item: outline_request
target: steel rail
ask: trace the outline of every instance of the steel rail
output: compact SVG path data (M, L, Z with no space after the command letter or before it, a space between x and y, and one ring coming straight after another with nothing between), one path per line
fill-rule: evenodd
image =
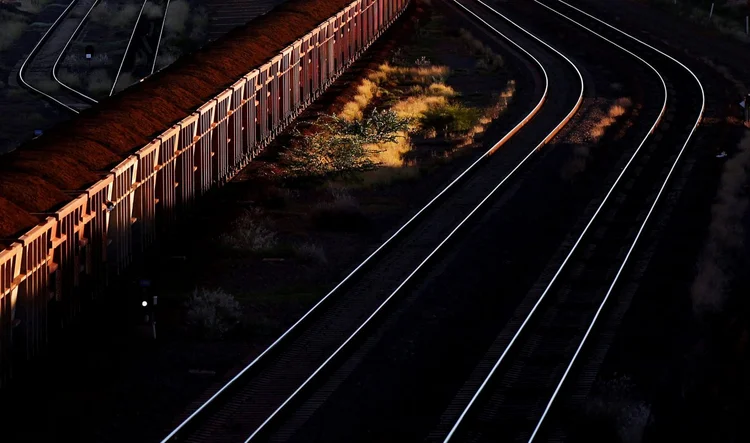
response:
M144 8L149 0L144 0L135 23L122 58L120 65L114 79L112 87L110 91L109 96L113 95L120 75L129 51L131 45L136 33L137 28L143 13ZM166 20L166 13L165 18Z
M603 207L608 201L613 192L628 169L658 125L666 111L668 94L666 84L662 75L649 63L639 56L618 44L593 31L588 30L594 34L637 59L655 72L661 81L664 93L664 99L661 110L649 132L644 138L627 163L587 224L549 283L506 347L465 408L443 442L448 443L456 434L463 421L495 374L537 310L552 288L568 262L576 250ZM477 0L498 15L506 19L502 14L480 0ZM533 440L544 418L542 417L529 441ZM548 408L543 415L547 416ZM535 0L538 4L544 5Z
M561 0L556 0L576 10L645 46L670 59L688 72L696 81L701 92L702 102L701 109L694 125L673 163L634 239L603 299L588 327L555 390L547 405L530 438L529 443L534 440L567 378L572 369L598 320L601 313L621 275L650 218L664 191L686 148L700 123L705 109L705 92L701 83L695 73L682 63L670 56L648 44L569 4ZM543 3L533 0L537 3L551 10L593 33L593 31Z
M543 146L556 135L578 110L583 100L584 90L584 83L582 75L573 62L564 55L545 44L550 49L567 61L577 73L580 81L580 92L577 102L562 121L509 172L453 229L419 264L392 292L354 332L279 406L245 441L245 443L251 442L275 416L303 389L312 381L314 377L324 369L379 313L422 268L474 215L514 174L518 170ZM472 11L457 1L452 0L458 5L467 11L477 19L507 40L531 56L528 52Z
M160 46L166 22L170 0L166 0L166 4L164 10L164 14L158 38L156 47L154 53L154 59L150 73L153 74L155 73L158 57Z
M68 12L79 0L72 0L70 4L66 7L60 15L52 24L36 44L22 64L18 73L18 77L21 83L27 88L47 98L69 110L79 115L80 112L52 96L30 85L23 77L24 70L29 61L36 53L49 34L53 31L62 18L66 16Z
M274 350L304 322L316 314L319 307L340 290L347 283L362 272L365 267L419 219L439 200L460 181L466 177L475 167L484 161L505 143L539 112L546 100L549 87L549 78L542 64L531 54L512 40L496 30L495 31L524 53L539 66L544 78L544 89L540 100L530 112L493 146L484 153L446 186L398 229L375 250L360 263L333 288L262 352L199 407L167 435L161 442L166 443L173 438L184 428L197 417L229 388L246 374L250 370L259 364L270 352ZM536 147L523 161L532 155L537 149ZM583 91L579 99L579 106L583 96Z
M599 306L590 325L587 330L575 353L571 359L562 377L545 408L544 412L537 423L531 436L529 442L533 441L539 431L568 375L576 361L598 318L614 288L651 215L654 209L658 203L664 190L686 147L699 124L705 109L705 95L703 87L695 74L684 65L678 61L655 48L642 42L636 38L629 35L609 25L607 25L619 32L645 45L675 62L688 71L696 81L701 91L702 101L701 110L695 123L679 153L673 163L667 176L661 186L656 198L652 204L646 217L640 227L637 234L617 272L603 300ZM547 292L552 284L551 282L542 296L537 302L531 312L521 326L518 331L493 368L490 374L480 388L480 392L492 376L521 332ZM640 57L634 55L632 52L625 49L605 37L586 27L544 4L536 0L535 2L560 15L613 45L625 51L643 61ZM580 10L579 11L600 22L602 21ZM571 254L569 254L560 269L564 266ZM587 230L593 220L593 216L584 232ZM604 202L602 204L594 215L596 217ZM627 164L620 175L620 178L627 168ZM575 248L583 236L582 234L576 243ZM559 275L559 269L552 281ZM478 396L479 390L472 401ZM653 127L649 134L653 134ZM665 105L666 103L666 90L665 92ZM657 120L657 125L661 117ZM469 406L464 412L468 411ZM458 427L455 425L454 430ZM648 65L653 69L652 65Z
M71 87L60 80L56 74L58 65L60 61L70 45L73 39L76 37L87 18L99 2L99 0L95 0L70 37L61 51L53 65L52 72L53 79L60 85L83 98L90 101L96 105L98 101L91 97Z

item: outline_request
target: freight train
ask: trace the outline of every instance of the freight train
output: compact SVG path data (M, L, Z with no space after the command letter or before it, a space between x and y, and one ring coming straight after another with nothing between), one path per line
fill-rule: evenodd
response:
M84 298L96 296L164 231L193 206L197 198L232 178L369 47L405 9L409 0L357 0L349 3L338 0L293 0L281 6L280 13L270 12L248 30L233 32L216 42L223 54L205 52L195 55L196 60L229 60L253 56L243 51L242 42L275 42L272 29L262 32L266 24L279 23L299 37L228 85L214 91L211 98L141 142L129 135L149 125L161 127L158 113L142 112L144 124L139 124L136 109L127 96L145 96L154 107L168 108L180 100L178 84L170 84L170 79L187 78L197 86L202 78L222 70L222 66L209 66L203 75L188 63L180 61L139 85L131 93L127 90L67 123L77 128L51 131L7 159L0 159L0 196L0 255L0 386L7 383L13 372L14 363L36 356L48 341L48 308L54 300L62 322L76 315ZM91 140L94 129L104 133L99 144L105 162L119 152L119 163L96 176L98 180L78 190L65 189L64 173L69 181L97 171L93 154L77 155L75 150ZM47 191L57 196L52 207L39 213L40 200L9 192ZM304 25L316 14L305 12L304 7L321 8L337 1L333 15L316 25ZM88 169L76 175L71 170L86 163ZM30 220L39 221L35 226L27 226ZM19 230L23 235L8 237Z

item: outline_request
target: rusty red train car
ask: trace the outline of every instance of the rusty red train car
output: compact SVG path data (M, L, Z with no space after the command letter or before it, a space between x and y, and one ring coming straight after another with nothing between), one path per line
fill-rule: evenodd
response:
M15 360L33 358L47 343L48 308L53 300L62 323L78 314L82 298L95 296L104 289L110 278L119 274L166 229L210 189L229 180L246 165L307 106L325 90L341 73L369 47L406 8L409 0L356 0L291 44L265 63L251 71L171 127L165 127L162 133L114 167L100 180L88 188L75 193L71 201L14 241L0 253L0 387L12 377Z

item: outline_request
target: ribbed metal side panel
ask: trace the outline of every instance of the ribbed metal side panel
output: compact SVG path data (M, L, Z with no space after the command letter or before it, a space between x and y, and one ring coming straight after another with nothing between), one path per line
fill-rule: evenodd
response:
M161 148L161 140L158 139L136 152L138 163L133 216L134 221L133 228L136 234L134 240L136 253L142 253L155 241L156 231L156 187L159 170L159 152Z
M181 211L188 210L193 207L195 196L195 174L196 170L194 153L198 123L198 114L196 113L180 122L179 149L177 155L177 182L178 204Z
M177 189L177 172L179 145L181 130L180 126L174 126L163 133L157 140L160 145L158 156L159 158L157 166L159 168L156 180L156 223L158 231L163 232L177 220L177 206L178 202Z
M5 249L0 252L0 387L12 376L14 358L35 356L47 340L48 309L53 306L52 316L63 325L79 312L84 297L95 297L102 293L111 275L121 274L135 257L154 243L156 236L174 224L182 213L193 208L196 197L230 178L250 161L344 70L383 31L384 19L389 22L406 6L406 0L357 0L286 48L269 62L252 71L119 164L101 179Z

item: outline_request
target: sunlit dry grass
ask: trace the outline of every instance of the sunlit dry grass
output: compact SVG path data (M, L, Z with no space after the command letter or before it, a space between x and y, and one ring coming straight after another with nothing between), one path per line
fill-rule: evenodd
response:
M398 133L397 141L368 146L371 160L379 165L375 170L365 172L360 175L361 181L361 185L366 187L376 185L381 185L395 182L401 180L413 178L419 175L419 169L413 165L408 164L405 160L405 155L413 149L408 133L405 131Z
M485 109L484 113L479 119L477 123L463 138L457 145L458 148L463 148L474 144L475 137L485 132L486 128L496 119L506 111L516 92L516 84L515 80L508 80L506 87L500 94L497 101L492 107Z
M376 72L370 74L367 78L378 85L383 85L389 82L397 83L404 86L413 85L417 85L428 86L433 83L440 83L444 81L450 73L450 69L446 66L437 65L423 66L412 66L408 67L398 66L393 66L388 63L383 63Z
M357 94L354 96L353 101L347 102L339 116L349 121L358 120L363 118L363 112L371 102L378 92L378 85L370 80L365 78L357 88Z
M424 115L425 112L432 107L442 106L447 104L447 99L443 96L429 96L423 95L409 97L394 104L392 108L391 108L399 117L412 120L417 119Z
M442 83L434 83L430 84L426 91L429 95L433 96L454 97L457 95L456 91L451 87Z
M381 166L398 167L403 166L404 164L403 156L412 149L408 133L404 132L397 133L397 138L395 142L390 142L366 146L371 153L370 158Z
M627 110L632 106L632 101L628 98L624 97L619 99L612 105L610 107L606 115L602 116L594 126L589 129L589 137L595 142L597 141L605 134L606 130L616 122L618 118L626 114Z

